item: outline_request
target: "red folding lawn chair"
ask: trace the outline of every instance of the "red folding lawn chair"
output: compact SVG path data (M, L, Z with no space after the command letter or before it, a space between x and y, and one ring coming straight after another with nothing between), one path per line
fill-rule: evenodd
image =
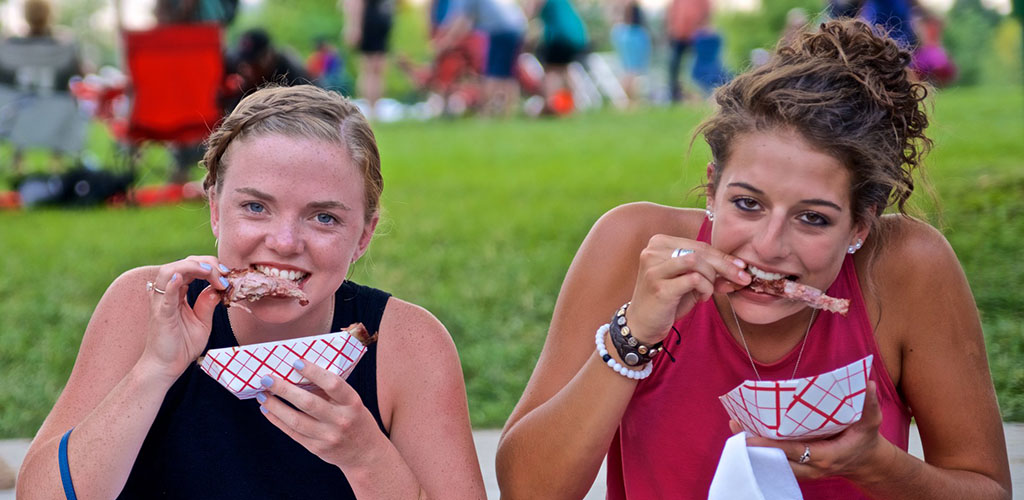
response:
M166 25L143 31L123 31L125 59L130 81L128 93L131 101L130 112L126 123L111 125L115 137L128 147L128 167L134 174L137 152L142 143L157 141L177 147L190 147L199 144L207 137L223 114L218 99L224 76L221 27L217 24L201 23L200 24Z

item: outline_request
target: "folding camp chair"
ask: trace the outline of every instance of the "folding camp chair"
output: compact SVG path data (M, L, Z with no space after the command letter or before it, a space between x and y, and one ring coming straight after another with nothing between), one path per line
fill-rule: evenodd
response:
M129 147L128 168L134 173L138 147L149 141L159 141L177 147L192 147L203 142L223 114L218 100L224 74L221 29L218 24L202 23L182 25L166 25L143 31L125 31L123 35L126 63L130 80L130 112L127 123L120 130L114 127L116 137Z
M76 156L82 149L87 117L79 111L76 101L67 90L67 80L78 71L76 46L52 39L12 38L0 42L0 138L10 141L17 149L36 148Z

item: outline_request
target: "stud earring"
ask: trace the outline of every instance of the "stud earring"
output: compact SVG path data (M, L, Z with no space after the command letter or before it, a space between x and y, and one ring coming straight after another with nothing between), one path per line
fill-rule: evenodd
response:
M706 208L705 213L708 220L713 222L714 220L714 213L709 209L711 208Z
M863 244L863 240L858 238L856 242L852 245L849 245L847 251L848 254L853 254L861 248Z

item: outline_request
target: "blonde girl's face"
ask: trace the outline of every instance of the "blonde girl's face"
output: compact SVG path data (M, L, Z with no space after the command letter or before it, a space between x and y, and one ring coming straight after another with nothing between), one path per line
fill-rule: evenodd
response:
M720 180L707 200L715 216L710 243L715 247L738 257L760 271L779 274L825 291L836 278L846 255L848 246L867 236L867 230L854 223L850 173L836 158L812 148L799 134L787 131L749 133L735 138L727 164L716 167L722 169ZM756 324L769 324L801 311L805 305L744 288L731 294L731 301L736 312L744 321Z
M377 221L375 215L368 224L366 220L363 177L344 146L316 140L273 135L249 137L232 143L225 154L226 167L211 195L211 223L214 234L219 240L218 257L222 264L234 268L249 268L294 280L309 297L311 305L304 307L290 299L264 299L248 305L259 320L275 323L289 322L308 312L330 306L332 296L345 278L350 265L366 251Z

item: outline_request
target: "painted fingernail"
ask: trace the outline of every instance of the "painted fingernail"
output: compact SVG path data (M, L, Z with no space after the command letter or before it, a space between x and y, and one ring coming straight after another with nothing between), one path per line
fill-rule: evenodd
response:
M217 265L219 266L220 271L226 273L230 272L230 269L224 265L222 264Z
M211 265L204 262L199 263L199 264L201 268L208 271L212 269L212 267Z
M260 406L259 408L262 414L263 413L265 416L268 412L268 409L264 406Z
M267 397L264 393L260 392L256 394L256 397L257 401L262 404L266 402L267 401Z
M293 368L296 370L300 371L304 368L305 364L302 360L296 360L293 364Z
M220 283L226 288L230 285L229 281L224 277L222 276L218 279L220 279Z
M268 375L261 378L261 385L265 387L271 387L274 382L274 380Z

